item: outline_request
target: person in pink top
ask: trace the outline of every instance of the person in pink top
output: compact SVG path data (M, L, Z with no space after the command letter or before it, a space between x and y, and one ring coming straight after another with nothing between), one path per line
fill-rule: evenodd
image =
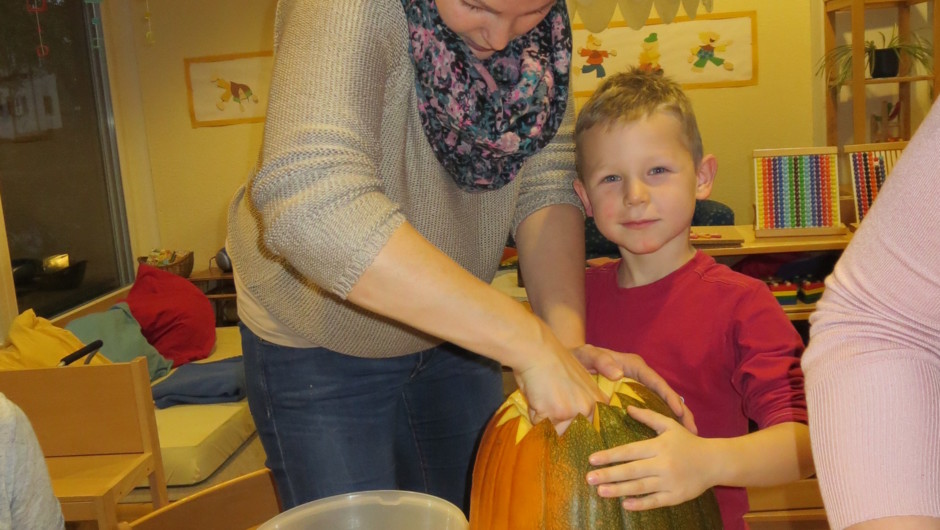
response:
M639 510L679 504L714 486L726 530L746 529L743 516L748 510L746 486L772 486L808 476L813 472L800 358L803 343L765 283L733 271L691 246L689 233L696 200L709 197L717 168L715 156L705 155L690 102L677 83L664 76L634 71L615 75L602 84L580 112L576 125L577 193L602 234L618 245L621 259L586 272L586 331L589 343L638 354L680 394L695 417L698 435L656 412L629 408L630 415L659 432L656 438L594 453L590 462L598 467L586 475L602 497L625 497L624 509ZM750 433L749 420L757 424L758 430Z
M826 282L826 290L811 318L811 337L801 365L805 371L812 446L826 512L832 529L875 530L940 529L940 207L940 106L935 104L902 154L867 215Z

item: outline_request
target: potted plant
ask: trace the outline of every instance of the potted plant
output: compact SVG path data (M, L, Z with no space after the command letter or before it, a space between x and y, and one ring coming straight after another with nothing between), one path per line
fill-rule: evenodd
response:
M872 78L893 77L898 76L898 70L902 54L930 71L933 52L930 43L923 40L915 34L910 42L904 41L893 31L889 39L883 32L879 32L881 39L880 46L871 40L865 41L864 48L865 63ZM817 64L816 75L825 75L831 87L845 85L852 78L852 68L853 48L851 44L845 44L833 48L822 57Z

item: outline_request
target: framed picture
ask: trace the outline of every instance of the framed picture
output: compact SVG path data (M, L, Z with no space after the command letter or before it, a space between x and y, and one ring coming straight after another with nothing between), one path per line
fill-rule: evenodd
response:
M626 70L632 66L649 71L662 72L682 84L684 88L711 88L754 85L758 81L757 54L756 11L698 15L694 20L684 17L677 17L669 25L653 19L638 30L630 29L625 22L614 20L601 33L592 33L579 24L572 25L573 44L572 85L575 98L588 98L605 77L612 73Z
M219 126L264 121L270 87L270 76L273 58L271 50L259 52L190 58L184 59L185 70L192 127Z

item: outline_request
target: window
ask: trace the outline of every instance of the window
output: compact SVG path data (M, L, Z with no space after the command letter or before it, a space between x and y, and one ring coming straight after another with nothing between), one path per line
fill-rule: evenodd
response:
M52 317L131 282L134 276L115 144L98 3L90 0L0 0L0 196L19 312L32 308L38 316Z

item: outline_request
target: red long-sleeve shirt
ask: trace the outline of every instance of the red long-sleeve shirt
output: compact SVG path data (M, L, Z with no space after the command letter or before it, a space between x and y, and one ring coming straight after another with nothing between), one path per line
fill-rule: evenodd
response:
M586 275L587 321L587 342L593 345L638 354L681 395L694 415L700 437L735 437L749 433L749 418L760 428L791 421L808 422L800 358L803 348L802 340L767 287L760 281L733 271L699 251L692 260L661 280L639 287L623 289L616 284L619 260L588 271ZM715 487L726 530L746 528L742 518L749 508L744 488Z

